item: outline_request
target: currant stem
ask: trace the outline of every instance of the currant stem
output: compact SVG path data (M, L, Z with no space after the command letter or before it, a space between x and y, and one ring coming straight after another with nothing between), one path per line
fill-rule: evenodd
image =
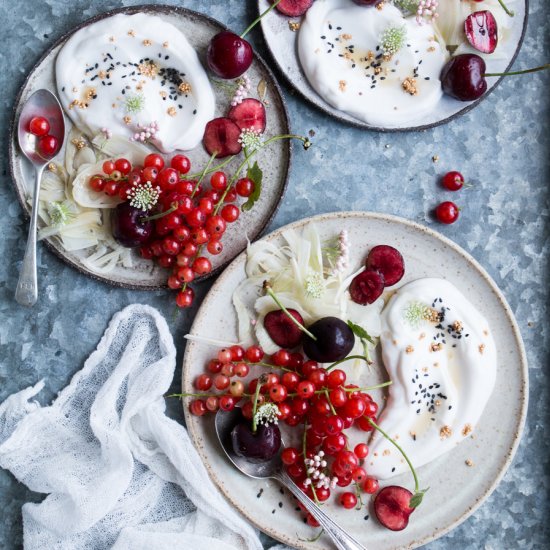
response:
M244 38L250 31L260 20L277 6L281 0L276 0L272 5L255 19L245 30L240 36L240 38Z
M502 8L503 8L507 15L508 15L511 17L515 16L514 11L510 10L505 4L503 0L498 0Z
M365 361L368 365L368 361L366 357L361 355L350 355L333 363L327 367L326 367L325 371L329 371L340 364L349 360L354 359L359 359Z
M335 409L332 403L331 402L328 389L325 388L325 389L321 392L325 394L326 398L331 410L332 414L335 415L337 414ZM317 393L316 391L315 393Z
M264 288L269 296L271 297L283 312L300 330L306 334L315 341L317 341L317 337L314 335L305 327L292 315L289 312L283 304L279 300L267 282L264 282Z
M233 160L237 155L232 155L219 164L205 171L192 174L188 176L184 179L194 179L198 177L201 177L202 174L207 175L214 172L221 170L223 168Z
M550 63L534 68L524 70L502 73L486 73L482 76L487 77L501 76L518 75L527 74L549 69L550 67Z
M178 205L174 204L171 208L166 211L150 216L145 217L141 218L141 221L147 222L162 218L178 209Z
M213 153L210 158L208 162L203 170L192 191L191 197L192 199L195 195L206 174L208 169L212 163L217 153Z
M418 478L415 470L410 460L399 444L393 439L374 422L371 418L367 417L367 419L371 426L381 433L381 434L397 448L403 457L406 461L410 469L414 479L415 485L415 495L420 491Z

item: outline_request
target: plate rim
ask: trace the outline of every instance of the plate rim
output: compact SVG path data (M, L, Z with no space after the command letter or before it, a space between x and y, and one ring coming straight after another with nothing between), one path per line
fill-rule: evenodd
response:
M529 396L529 377L527 357L523 340L519 326L511 308L503 293L484 267L467 251L449 238L431 228L411 220L390 214L367 211L334 211L303 218L277 228L264 237L278 238L285 231L299 228L308 223L344 218L362 218L402 225L436 239L460 255L481 275L495 295L503 309L514 336L515 343L519 353L520 374L522 381L520 389L520 407L512 443L506 452L502 466L497 475L482 495L457 518L445 527L436 530L421 539L414 540L393 550L417 548L444 536L461 524L480 508L498 486L511 465L521 441L526 421ZM188 397L182 401L186 427L206 469L211 479L225 499L232 505L254 526L278 541L308 550L314 547L302 541L282 535L269 526L260 525L249 517L244 509L229 495L224 490L211 466L203 457L203 452L196 442L199 438L190 421L191 415L186 405ZM245 252L241 252L228 266L204 298L195 316L190 331L191 333L197 321L203 317L212 298L212 290L222 285L231 272L245 259ZM187 342L182 363L182 394L190 382L186 366L188 354L198 343L192 340Z
M13 103L9 126L8 163L10 182L23 213L23 218L26 223L30 218L30 210L20 189L15 176L15 160L18 152L17 137L17 128L18 114L20 110L22 96L32 76L52 52L79 30L104 19L119 14L134 14L142 12L149 12L165 14L176 14L186 17L202 19L219 28L220 32L226 30L230 30L225 24L210 16L194 10L180 6L174 6L166 4L140 4L138 5L121 7L102 12L88 18L61 35L43 53L27 73ZM42 239L41 243L61 261L81 274L93 280L118 288L142 291L153 291L169 289L167 284L155 285L151 284L140 285L113 280L106 276L90 272L77 262L66 256L51 243L49 239ZM269 213L265 221L259 228L253 238L260 238L276 215L285 197L288 187L292 166L293 146L292 141L287 141L287 168L279 199ZM288 134L292 133L288 108L283 91L274 73L260 54L254 49L254 58L270 78L281 101L281 116ZM246 249L246 244L235 256L214 269L209 273L195 279L195 283L200 283L219 274L237 257ZM64 110L63 117L67 118Z
M314 92L323 102L323 104L319 104L310 99L306 93L296 86L278 61L274 53L263 26L268 24L263 18L260 22L263 39L272 61L289 86L304 100L309 104L322 113L326 114L342 123L364 130L383 133L418 132L429 130L439 126L447 124L469 112L490 95L500 84L504 76L499 77L492 87L479 98L471 102L455 113L448 117L432 123L415 126L397 127L389 128L372 125L354 118L350 114L348 118L335 113L324 104L330 105L315 91ZM516 48L512 57L504 72L508 72L514 63L522 47L528 26L529 14L529 0L523 0L525 4L525 13L521 35ZM257 0L256 4L258 13L261 11L260 2L263 0ZM289 21L293 19L288 16ZM301 66L299 70L303 73ZM281 14L282 17L288 17Z

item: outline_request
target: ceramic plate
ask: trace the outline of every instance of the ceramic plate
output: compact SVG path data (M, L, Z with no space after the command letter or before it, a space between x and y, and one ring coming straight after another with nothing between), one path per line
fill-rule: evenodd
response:
M310 85L301 67L297 53L298 33L290 29L289 22L299 22L301 18L293 18L282 15L275 10L261 20L261 27L268 47L279 69L287 78L290 84L307 100L323 111L340 120L362 128L380 131L403 131L422 130L446 123L474 108L481 101L489 95L502 78L488 78L488 91L478 100L464 103L445 95L439 103L438 108L413 124L406 127L380 127L371 125L331 106ZM527 26L528 10L528 0L518 0L510 4L515 13L512 31L505 44L499 49L500 53L499 58L491 59L491 72L504 72L510 68L518 53L522 43ZM270 4L267 0L258 0L258 5L261 12L268 8Z
M117 13L133 14L140 12L152 13L171 23L181 30L198 53L204 65L205 52L211 37L226 27L204 15L182 8L163 6L140 6L135 8L125 8L102 14L83 23L58 40L43 56L29 74L16 100L10 143L10 168L17 195L26 215L31 211L27 200L32 191L34 176L31 166L21 153L17 144L16 124L22 104L36 89L45 88L55 91L55 59L61 47L72 34L81 28ZM219 256L212 257L213 274L219 271L245 247L247 238L255 239L268 224L275 213L285 191L291 156L291 144L287 141L278 141L265 150L258 153L256 158L264 173L264 185L261 198L251 211L241 216L224 237L224 250ZM82 256L88 256L90 251L68 252L53 238L45 242L51 250L67 263L80 271L96 279L122 287L149 290L165 287L167 278L166 271L150 262L141 260L135 252L135 266L131 268L118 267L106 275L97 275L82 264ZM289 123L285 105L278 85L270 70L259 56L255 55L253 63L248 72L252 84L265 83L265 95L267 114L267 135L289 134ZM217 106L215 116L224 116L229 106L230 96L224 87L213 85ZM201 146L187 153L192 162L192 171L200 170L208 160L208 156ZM65 117L68 132L72 126L69 118ZM250 96L257 97L258 93L253 86ZM63 160L64 149L57 158Z
M401 251L405 259L406 273L400 285L421 277L442 277L451 282L479 308L491 327L498 351L498 370L496 386L473 436L463 441L458 447L418 470L422 486L430 487L422 505L412 516L408 527L400 532L391 532L380 526L372 516L372 503L358 511L346 511L332 501L323 507L349 532L368 548L379 550L415 548L443 535L462 522L479 507L495 488L509 466L519 442L526 414L528 381L527 366L522 340L514 317L502 294L486 272L472 257L450 240L418 224L388 215L358 212L321 215L294 223L267 236L267 240L279 246L282 242L281 232L289 228L299 229L314 222L321 234L321 241L335 237L344 227L349 232L352 265L359 265L371 246L382 243L392 245ZM197 417L188 414L187 401L184 408L188 429L211 477L229 501L256 526L273 537L294 547L308 549L328 549L333 547L325 535L316 543L307 542L317 531L304 524L303 517L288 494L282 494L276 482L255 480L246 477L233 467L223 453L215 436L213 415ZM245 255L241 254L221 275L202 304L191 329L191 333L233 341L237 340L236 317L231 301L232 292L245 277ZM187 346L183 366L183 392L192 392L192 382L217 351L216 347L191 341ZM384 378L384 368L364 369L362 377L354 382L368 387ZM413 488L412 475L404 474L385 482ZM472 468L465 464L468 459L474 462ZM380 394L372 396L380 403Z

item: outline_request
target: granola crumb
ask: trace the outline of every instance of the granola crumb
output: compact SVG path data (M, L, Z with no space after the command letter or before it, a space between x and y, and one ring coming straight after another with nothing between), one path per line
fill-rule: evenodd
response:
M50 162L48 165L48 170L51 172L57 172L57 167L54 162Z
M130 116L124 116L123 119L124 123L128 125L130 124L132 120Z
M110 36L109 38L109 42L113 43L115 42L115 38L114 36Z
M189 83L185 82L181 82L178 87L179 92L186 94L190 92L191 92L191 86Z
M441 350L442 349L442 345L443 344L439 343L432 342L430 346L430 352L436 352Z
M465 425L462 430L462 435L465 437L469 435L473 430L472 426L469 424L465 424Z
M347 41L352 39L353 36L352 35L347 33L344 33L340 35L340 37L343 41Z
M436 48L433 46L431 46L428 48L427 49L428 52L432 52L436 51Z
M86 145L85 139L79 139L75 138L71 140L71 143L75 146L77 150L79 150L83 149Z
M443 439L450 437L452 435L452 431L451 429L447 424L440 429L440 437Z
M418 339L421 340L423 340L426 336L426 335L424 332L420 334Z
M162 43L163 48L167 48L169 47L169 43L170 42L166 41L164 43L163 41L163 45Z
M146 39L142 41L142 44L147 47L152 45L152 41L148 39Z
M415 78L411 77L408 77L403 80L402 85L403 90L407 93L414 96L418 94L418 90L416 86L417 82Z
M408 347L407 345L405 352L408 354L410 354L414 352L414 347L410 345Z
M480 354L483 354L485 349L485 344L480 344L478 348Z
M384 8L385 4L385 2L384 1L380 2L380 3L376 5L376 9L380 11Z
M171 107L167 109L167 114L172 117L175 117L177 115L177 111L175 107Z
M138 70L139 74L152 79L156 77L159 72L159 67L153 62L147 61L149 62L140 63L138 66Z
M299 22L293 21L289 21L288 24L290 31L295 32L296 32L300 29L301 23Z
M439 156L437 155L433 155L432 157L432 161L433 163L437 163L439 160Z
M392 453L391 452L389 449L385 449L382 454L384 455L382 456L388 456Z
M132 29L131 29L127 32L128 36L135 37L136 35L135 31Z
M457 320L457 321L454 322L451 327L453 331L458 332L456 333L461 333L464 327L462 322Z
M473 467L474 466L474 462L470 459L466 459L468 460L465 460L465 464L469 467Z
M341 92L345 92L346 90L347 84L346 80L340 80L339 83L339 89Z

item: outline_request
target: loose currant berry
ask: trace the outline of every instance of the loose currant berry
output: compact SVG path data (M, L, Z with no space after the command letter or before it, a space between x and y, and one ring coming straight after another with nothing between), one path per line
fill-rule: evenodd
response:
M229 223L233 223L239 218L240 212L239 208L237 206L230 204L226 204L221 210L221 215L224 220Z
M235 187L236 191L239 196L247 198L253 193L255 186L254 182L249 178L244 177L238 180Z
M223 248L223 246L221 242L217 240L212 240L207 244L207 248L208 252L212 255L218 255L222 252Z
M57 138L51 135L46 135L38 139L37 148L42 155L46 157L53 157L57 152L59 148L59 143Z
M299 453L296 449L292 447L288 447L283 450L281 454L281 459L284 464L288 466L296 463L299 457Z
M50 129L50 125L48 120L44 117L33 117L29 123L29 132L38 137L45 136L49 133Z
M343 507L347 509L353 509L357 504L357 498L355 494L351 492L344 492L340 497L340 502Z
M445 201L438 205L435 212L437 220L442 223L447 224L452 224L458 219L459 215L459 209L455 203L449 201Z
M194 298L194 292L191 288L187 288L177 294L176 299L176 303L179 307L184 308L189 307L192 305ZM173 257L169 257L172 259L173 261Z
M354 452L359 459L363 459L367 457L369 452L368 444L364 443L360 443L355 446L354 451Z
M455 191L460 190L463 186L465 182L463 175L457 171L450 171L443 176L442 180L442 184L444 188L451 191Z
M379 488L379 484L378 481L374 478L369 476L365 480L362 487L363 487L364 492L368 494L373 494L377 492Z
M211 272L212 268L212 265L209 259L205 257L198 257L193 263L192 268L195 273L199 275L203 275Z

